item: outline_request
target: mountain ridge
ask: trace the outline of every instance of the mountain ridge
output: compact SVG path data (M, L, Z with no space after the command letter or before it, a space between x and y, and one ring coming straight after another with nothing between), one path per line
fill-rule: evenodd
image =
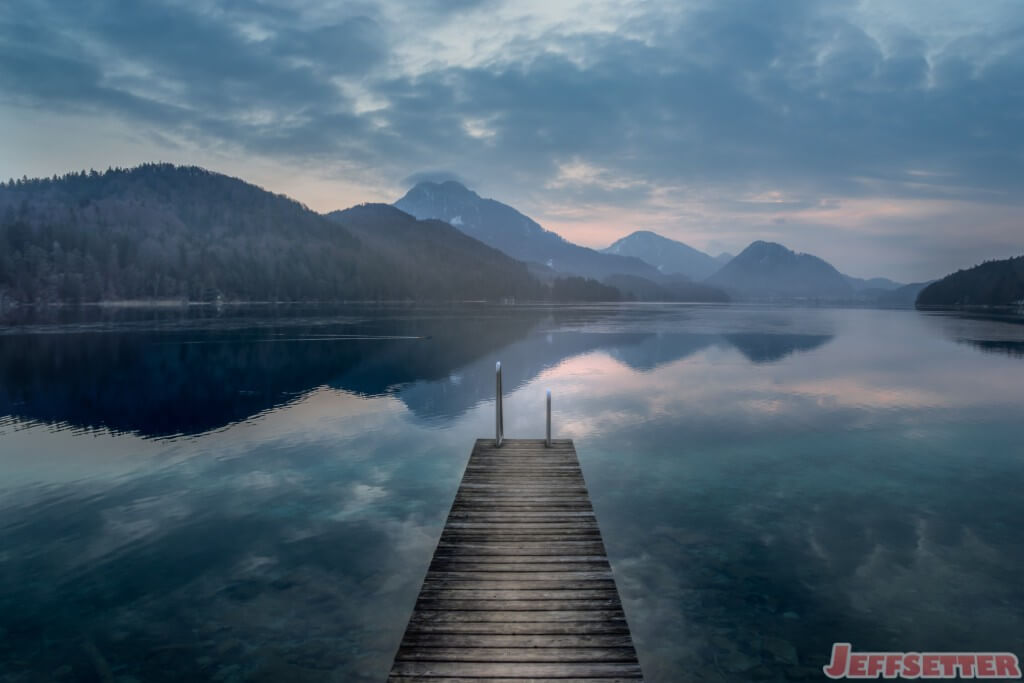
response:
M439 240L433 247L446 252L452 276L438 277L431 264L371 240L283 195L274 194L242 180L193 166L145 164L135 167L0 184L0 300L14 303L87 302L119 300L256 301L444 300L470 292L476 297L494 299L537 295L542 285L518 262L473 240L479 249L462 242L471 238L430 225L424 227Z
M929 284L920 291L914 304L919 308L955 306L1024 306L1024 255L1000 260L987 261L967 269L961 269Z
M717 271L723 265L715 258L684 243L648 230L638 230L620 239L601 251L605 253L637 257L654 266L663 274L680 273L693 280L703 280Z
M844 275L822 258L758 239L735 257L723 253L714 257L652 231L635 231L600 251L571 243L510 206L478 194L457 181L418 183L393 205L365 204L321 215L298 202L241 180L194 166L144 164L138 167L0 183L0 302L101 301L125 299L305 301L458 298L469 292L484 298L542 300L560 292L563 296L610 297L610 284L637 300L724 301L723 288L742 298L778 298L893 302L906 300L918 292L885 278L862 279ZM438 216L421 218L411 211Z
M747 298L760 299L785 298L840 300L854 299L855 290L846 277L826 261L814 255L796 252L778 243L756 240L705 281Z
M659 274L656 268L637 258L607 254L568 241L556 233L545 229L538 223L511 206L490 198L485 198L456 181L448 180L443 182L423 181L416 184L401 198L394 202L394 206L420 219L436 219L444 221L479 240L521 261L539 263L562 273L579 275L600 280L610 275L621 274L633 275L653 279Z

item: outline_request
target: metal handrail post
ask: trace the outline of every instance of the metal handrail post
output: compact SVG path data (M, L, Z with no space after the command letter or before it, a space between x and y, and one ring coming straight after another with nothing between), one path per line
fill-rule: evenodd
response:
M546 447L550 448L552 444L551 433L551 391L549 388L546 393Z
M495 408L496 430L495 447L501 447L503 439L503 419L502 396L502 382L501 365L500 361L496 363L496 399Z

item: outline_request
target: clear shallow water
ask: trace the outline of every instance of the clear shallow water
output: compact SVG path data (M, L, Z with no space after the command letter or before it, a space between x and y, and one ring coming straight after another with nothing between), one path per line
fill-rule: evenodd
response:
M475 438L493 431L493 363L503 361L508 436L541 436L545 387L553 389L555 435L574 438L646 675L652 681L819 680L833 640L867 650L1010 650L1024 655L1023 537L1024 325L1018 321L892 311L636 305L619 307L294 310L110 312L84 319L30 320L0 330L0 681L343 681L384 680Z

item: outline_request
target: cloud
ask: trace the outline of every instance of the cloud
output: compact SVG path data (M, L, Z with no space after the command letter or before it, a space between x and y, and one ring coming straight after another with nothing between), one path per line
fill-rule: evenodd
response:
M409 175L402 180L401 184L409 187L422 182L442 183L448 181L455 181L465 185L472 184L455 172L447 170L426 170Z
M770 224L785 238L800 235L778 227L821 222L821 207L867 200L929 207L923 218L950 200L981 207L1020 206L1024 173L1024 138L1018 118L1024 107L1024 14L1013 4L995 4L981 13L960 5L795 2L563 3L481 1L316 3L180 2L71 4L40 0L17 0L0 13L0 117L30 117L33 110L108 117L161 150L160 138L198 151L217 148L244 168L250 158L306 169L346 184L400 193L413 178L434 177L435 172L476 179L476 188L534 214L541 221L570 213L594 215L579 233L605 236L616 227L599 216L637 211L671 236L740 249ZM25 168L59 166L59 150L22 153L1 163L0 175L21 175ZM1014 242L1001 223L970 235L978 252L987 254ZM736 236L719 235L711 226L727 223ZM963 236L944 245L950 252L963 245ZM785 202L750 201L758 197L785 197Z

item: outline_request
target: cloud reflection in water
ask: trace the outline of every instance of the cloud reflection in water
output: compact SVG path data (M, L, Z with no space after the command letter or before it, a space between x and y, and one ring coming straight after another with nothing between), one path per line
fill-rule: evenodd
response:
M589 308L521 310L503 322L491 310L407 311L319 325L321 334L350 330L415 334L429 341L396 340L355 350L344 341L252 344L250 328L109 332L84 340L80 333L0 338L2 390L0 536L0 680L22 680L25 675L71 681L113 675L148 680L380 680L388 669L474 438L491 433L494 360L506 367L506 428L511 436L542 434L544 388L553 389L556 434L575 438L646 673L650 680L815 680L833 640L849 640L862 649L1024 649L1024 598L1015 575L1024 558L1016 525L1021 516L1019 427L1023 365L1015 356L983 353L954 341L962 333L1018 343L1021 327L957 321L958 335L937 334L932 320L912 312L686 307ZM212 356L181 354L180 345L200 335ZM157 419L153 408L194 401ZM231 369L209 375L210 363L223 361Z

